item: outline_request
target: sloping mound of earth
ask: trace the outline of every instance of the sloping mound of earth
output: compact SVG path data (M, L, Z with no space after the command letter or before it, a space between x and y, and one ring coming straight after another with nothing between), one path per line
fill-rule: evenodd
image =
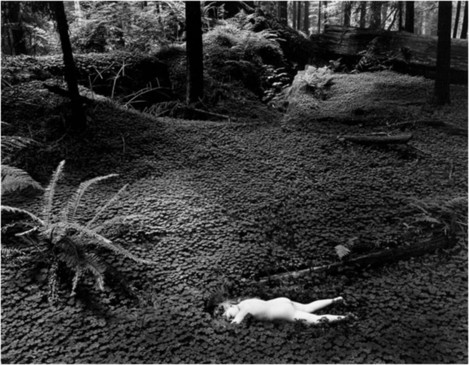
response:
M427 235L417 229L416 220L420 212L408 205L411 198L424 199L450 198L467 195L467 136L451 136L437 128L414 126L413 148L350 145L336 140L337 133L359 133L364 126L328 123L319 130L314 128L286 131L277 123L249 124L158 119L99 100L89 105L90 130L81 139L51 134L51 126L60 124L64 101L33 83L16 86L2 94L3 119L11 123L7 134L32 135L55 144L27 154L20 163L44 183L60 159L67 159L66 175L57 192L61 201L84 179L116 171L120 179L97 187L85 197L86 205L80 208L83 220L125 183L130 187L104 218L133 214L140 215L121 230L110 232L108 236L138 256L158 262L153 266L140 265L103 252L102 257L109 265L105 292L98 292L89 279L79 285L77 296L69 299L71 282L61 285L59 302L53 307L47 301L47 269L33 262L2 262L2 362L7 363L314 363L467 363L467 238L461 236L453 249L376 268L333 275L316 274L290 282L255 285L257 276L337 262L333 247L357 236L368 250L410 245ZM300 323L264 323L250 319L236 327L214 315L207 303L219 293L229 297L250 296L265 298L284 296L303 302L343 295L347 302L328 309L331 314L353 312L360 318L354 322L307 327ZM454 89L454 105L463 105L464 92ZM39 213L40 198L22 206Z
M289 107L283 122L301 125L306 125L316 121L333 120L344 120L355 124L370 122L374 125L379 124L427 119L429 120L447 118L449 122L454 123L467 129L467 108L463 103L467 103L466 93L467 89L462 86L454 86L451 92L455 94L453 100L458 104L438 110L429 107L428 102L433 94L434 81L420 77L405 75L389 71L370 73L346 74L334 73L325 68L308 67L305 71L300 71L296 77L288 95Z

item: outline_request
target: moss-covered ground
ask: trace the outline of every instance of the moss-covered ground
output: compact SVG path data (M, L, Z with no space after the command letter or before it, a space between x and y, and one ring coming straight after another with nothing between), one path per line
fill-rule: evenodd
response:
M467 239L460 238L455 248L374 268L332 275L315 274L297 280L256 285L255 277L337 262L334 247L357 236L367 251L412 244L426 236L414 227L419 212L408 204L411 199L441 199L467 195L467 136L448 134L446 130L423 125L410 126L414 135L412 147L364 146L340 142L336 135L390 130L389 119L374 125L347 125L332 122L304 124L299 128L283 128L280 115L269 110L270 121L260 118L233 123L157 119L101 101L88 105L90 130L79 139L56 133L66 114L64 100L41 88L39 83L31 82L2 90L2 120L12 123L2 133L32 136L41 141L56 141L27 152L17 162L44 183L60 160L67 159L66 176L59 189L59 199L87 178L116 171L121 177L90 192L81 211L84 218L125 183L130 183L128 190L104 218L128 214L142 215L120 230L110 233L110 237L137 255L157 261L157 266L140 265L102 252L110 267L104 294L95 290L91 282L81 283L76 297L69 299L70 283L62 285L59 302L53 307L47 301L46 269L29 262L19 265L2 261L2 363L467 363ZM229 296L287 297L302 302L342 295L347 302L328 309L331 314L354 312L358 321L307 327L301 324L257 322L251 319L235 327L212 313L207 301L219 291ZM467 88L453 88L453 106L431 112L467 126ZM40 205L39 198L21 205L36 211Z

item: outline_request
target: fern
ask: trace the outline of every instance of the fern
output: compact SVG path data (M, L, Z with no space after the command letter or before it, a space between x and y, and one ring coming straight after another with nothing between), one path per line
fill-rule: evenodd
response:
M69 221L73 222L75 218L76 212L79 206L81 199L86 191L94 184L106 179L113 177L118 176L117 174L109 174L109 175L97 177L86 181L80 184L79 188L77 190L69 201L65 209L62 214L62 220L65 222Z
M44 193L44 205L43 214L44 220L46 225L50 223L53 205L53 201L55 193L56 186L59 179L61 178L63 170L65 163L65 159L59 163L59 164L52 176L52 178Z
M422 212L420 216L415 218L413 222L424 224L430 224L431 228L441 229L446 233L456 233L460 232L467 233L467 221L468 217L467 206L468 202L467 197L456 197L450 199L438 198L434 199L420 200L414 199L410 201L410 206L415 208Z
M92 219L87 223L86 228L90 229L94 223L98 220L102 213L106 211L122 194L125 191L128 186L128 184L126 184L105 204L100 208Z
M105 266L100 262L99 257L95 254L85 254L85 258L86 258L84 262L83 271L89 272L94 276L98 289L102 291L104 290L104 276Z
M34 221L38 223L42 226L45 226L45 222L41 219L32 213L26 210L19 208L8 206L3 205L1 206L0 207L1 211L3 211L11 213L15 213L19 214L26 215L32 219Z
M337 245L336 247L335 245L335 249L337 256L338 254L339 259L342 259L350 254L351 250L343 245Z
M32 144L37 144L37 142L29 138L22 137L18 136L1 136L1 143L2 151L3 153L8 155L12 154L17 151L27 147Z
M1 165L1 188L2 190L1 195L7 194L11 194L16 192L23 191L30 188L36 191L42 191L43 189L41 185L36 181L25 171L16 167L11 166L7 165Z
M11 206L1 206L2 212L26 216L37 225L30 230L30 224L25 231L15 235L20 237L34 249L42 255L46 254L46 260L51 263L48 278L49 298L52 303L57 299L58 262L63 263L73 274L71 295L75 294L78 283L84 273L89 272L94 278L99 290L104 290L104 273L105 267L100 261L98 255L91 251L97 247L102 247L115 253L139 263L148 264L154 264L153 261L142 259L134 255L129 251L113 242L98 232L115 220L110 220L95 228L91 228L99 218L119 197L128 185L120 189L112 198L99 208L94 216L85 226L74 222L80 202L87 189L93 184L118 175L112 174L94 178L83 182L69 200L65 208L61 213L58 221L53 222L54 197L58 181L62 175L65 161L61 161L53 174L50 182L44 193L44 205L42 211L42 219L29 211ZM2 255L10 258L16 249L6 248L2 247Z

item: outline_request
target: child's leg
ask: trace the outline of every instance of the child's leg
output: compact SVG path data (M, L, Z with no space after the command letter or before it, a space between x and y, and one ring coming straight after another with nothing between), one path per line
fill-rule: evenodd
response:
M303 304L295 302L292 301L292 304L296 310L311 313L330 305L334 303L340 302L343 301L343 297L336 297L338 298L330 299L320 300L312 302L308 304Z
M348 318L347 316L339 315L316 315L300 311L296 311L295 313L294 320L304 321L309 324L318 324L322 322L335 322L347 319Z

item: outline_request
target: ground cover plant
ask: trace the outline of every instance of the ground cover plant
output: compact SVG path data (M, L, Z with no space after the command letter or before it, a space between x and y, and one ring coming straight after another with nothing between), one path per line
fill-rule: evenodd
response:
M66 158L70 171L56 193L62 200L80 180L116 171L131 185L102 219L111 219L118 213L145 216L125 229L114 231L114 242L158 264L153 266L135 264L118 257L105 257L106 263L118 273L102 293L89 281L78 286L76 297L68 298L70 286L60 286L55 310L46 301L47 283L45 272L20 271L13 262L2 262L2 359L6 362L236 362L463 362L467 357L465 324L467 320L467 255L464 234L453 249L364 271L345 271L338 275L316 274L295 280L256 284L256 277L337 262L335 247L357 238L363 251L411 244L431 234L431 226L421 229L422 210L412 206L414 199L426 201L465 196L467 187L466 136L448 134L446 130L418 125L412 126L414 148L368 147L338 141L337 134L382 130L384 125L344 125L328 121L290 129L281 128L281 120L252 124L188 121L153 117L121 108L112 103L96 101L92 108L90 131L81 142L67 136L56 144L53 151L38 149L33 156L51 171L60 158ZM283 295L302 302L341 295L347 300L336 312L353 312L360 318L354 323L308 327L298 324L278 324L249 321L239 327L231 327L213 314L210 303L221 297L256 296L266 299ZM4 90L2 104L4 117L16 120L14 132L44 136L42 129L64 99L41 88L41 84L33 82ZM90 192L83 210L100 203L120 186L112 183ZM447 117L460 124L466 91L463 86L453 87L455 111ZM40 212L40 198L26 205L33 212ZM26 100L39 108L18 108L17 100ZM41 176L39 163L30 163L33 176ZM43 114L43 105L52 113ZM47 182L48 173L39 180Z

